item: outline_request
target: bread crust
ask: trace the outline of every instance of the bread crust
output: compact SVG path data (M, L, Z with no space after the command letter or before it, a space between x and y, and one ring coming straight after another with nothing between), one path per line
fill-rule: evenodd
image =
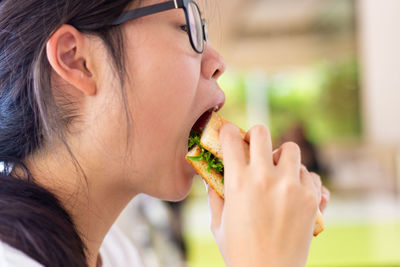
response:
M214 169L210 169L210 171L207 170L207 162L203 160L197 161L190 160L187 156L192 157L200 155L201 151L200 147L196 145L196 146L191 149L186 156L186 159L188 162L202 178L220 197L224 199L224 184L220 181L224 178L223 177L220 173L216 172Z
M318 208L317 213L316 220L315 222L313 231L313 235L316 236L321 233L324 229L325 228L324 224L324 220L321 212Z

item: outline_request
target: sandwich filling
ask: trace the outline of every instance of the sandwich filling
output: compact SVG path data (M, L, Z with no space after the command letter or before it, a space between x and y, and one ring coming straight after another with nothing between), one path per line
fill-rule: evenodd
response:
M191 157L192 156L187 156L188 159L194 161L205 161L207 164L207 170L209 173L212 169L219 173L223 176L224 174L224 166L222 161L214 156L214 155L203 147L200 143L200 135L197 131L193 130L192 130L190 134L188 146L189 150L196 145L200 147L201 151L200 155ZM224 181L222 178L221 182L224 183Z

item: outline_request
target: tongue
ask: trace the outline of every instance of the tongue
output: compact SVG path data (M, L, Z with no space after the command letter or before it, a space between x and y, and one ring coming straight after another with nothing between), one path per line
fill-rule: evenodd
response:
M209 120L212 114L212 110L210 110L206 112L197 120L192 129L193 130L200 134L201 134Z

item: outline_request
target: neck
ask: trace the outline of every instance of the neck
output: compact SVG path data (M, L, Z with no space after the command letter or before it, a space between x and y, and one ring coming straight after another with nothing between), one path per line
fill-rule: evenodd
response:
M46 152L26 160L26 164L32 175L36 183L37 183L56 195L72 218L79 233L87 249L87 254L88 266L92 267L96 267L99 256L99 249L107 233L124 208L136 194L120 185L117 181L122 180L101 170L95 166L90 166L87 161L82 160L77 157L79 164L82 168L86 177L82 173L74 164L70 156L65 153L50 153Z

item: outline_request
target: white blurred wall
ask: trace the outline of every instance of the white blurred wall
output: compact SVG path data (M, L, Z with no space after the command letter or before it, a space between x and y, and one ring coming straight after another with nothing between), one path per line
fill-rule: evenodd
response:
M358 0L360 40L359 40L362 64L363 102L363 120L366 137L370 143L378 145L400 146L400 0Z

